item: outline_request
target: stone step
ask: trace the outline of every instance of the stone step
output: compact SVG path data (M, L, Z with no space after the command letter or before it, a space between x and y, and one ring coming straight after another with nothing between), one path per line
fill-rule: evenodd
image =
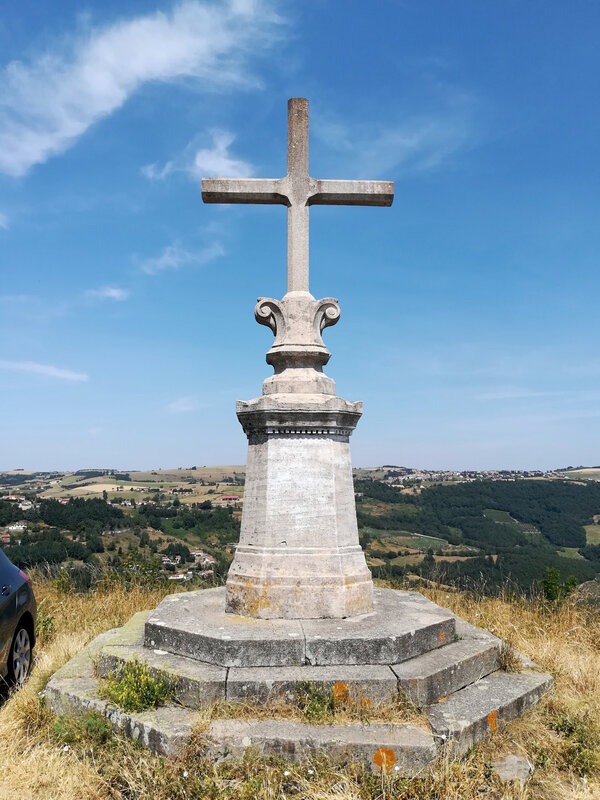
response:
M476 639L464 639L404 662L390 667L398 679L399 687L419 706L429 705L481 679L499 668L500 644L495 641Z
M230 700L259 699L282 696L285 700L299 679L334 687L353 698L367 697L373 702L389 699L395 690L397 678L386 665L308 666L297 668L221 668L143 646L144 626L150 612L140 612L122 628L102 634L75 656L52 676L46 687L46 700L49 708L57 714L79 714L94 710L106 716L118 731L142 743L157 753L174 756L189 740L193 730L201 719L195 707L227 696ZM426 709L433 735L413 725L390 725L381 723L317 726L283 720L216 720L212 723L207 752L240 754L251 745L266 753L277 753L295 759L323 750L333 758L369 759L372 764L393 762L402 772L420 769L432 760L437 746L450 740L462 751L496 729L500 723L514 718L536 701L552 684L551 676L530 670L518 673L495 672ZM178 679L177 702L191 706L173 705L138 713L125 713L98 697L98 676L135 657L145 661L155 672L167 672ZM462 633L489 646L493 637L480 630L461 625ZM455 652L451 643L435 652L441 658Z
M537 701L552 685L552 678L549 674L531 671L512 673L497 671L457 692L446 699L428 707L426 713L434 734L439 740L452 743L460 752L464 752L474 744L497 730L501 723L514 719Z
M214 757L229 756L240 759L248 748L252 747L262 754L279 756L292 761L298 761L324 752L335 761L345 760L355 763L369 763L377 773L383 764L386 771L395 771L405 774L415 774L428 766L435 759L437 751L433 736L427 731L409 724L381 724L315 725L287 720L256 720L220 719L212 722L206 736L207 743L205 754Z
M332 691L338 699L349 699L355 702L373 704L392 701L396 697L398 689L397 679L389 666L382 665L340 665L336 666L315 666L264 668L260 667L248 668L230 668L227 676L226 695L228 701L251 701L263 703L269 701L295 702L298 686L308 683L321 687L327 692Z
M159 755L174 756L188 743L198 722L198 712L181 706L165 706L145 711L129 713L116 708L99 696L95 665L102 648L121 633L121 629L109 631L100 635L52 675L44 691L46 705L54 714L74 716L95 712L104 716L117 732L142 744Z
M374 595L374 611L370 614L345 619L283 620L266 620L225 613L225 588L168 595L149 617L145 625L144 644L149 649L157 649L223 667L276 667L350 665L387 665L401 662L442 646L454 640L456 624L454 615L415 593L380 588Z
M226 668L175 655L168 652L143 646L144 625L151 612L139 612L123 628L110 632L110 638L104 638L95 653L96 673L102 677L119 669L123 664L136 658L146 663L152 673L166 675L176 683L175 701L189 708L199 708L217 700L266 702L282 700L289 702L294 701L298 684L311 683L323 687L327 692L335 688L340 697L346 696L357 702L381 703L393 700L399 688L396 677L388 665L362 665Z

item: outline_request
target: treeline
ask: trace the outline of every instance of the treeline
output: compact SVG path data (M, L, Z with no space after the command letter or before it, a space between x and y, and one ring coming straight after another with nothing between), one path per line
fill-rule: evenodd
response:
M456 545L465 544L475 546L489 553L510 551L517 547L525 547L531 543L531 537L515 524L493 521L483 516L486 509L503 510L520 523L538 529L546 540L556 547L568 547L581 548L585 557L586 537L583 525L591 523L593 516L600 512L600 482L590 482L584 485L568 481L537 481L533 480L503 481L484 480L461 484L435 486L424 490L416 496L402 494L398 489L378 482L361 480L356 482L357 491L368 497L394 504L386 514L371 514L357 502L357 514L360 526L386 530L402 529L441 537Z
M90 540L84 544L79 541L74 541L66 537L59 531L55 529L46 529L43 531L30 534L24 534L19 544L10 545L4 548L6 555L17 567L24 568L46 564L58 564L64 561L73 560L88 561L92 559L95 552L100 552L104 549L99 537L90 536Z
M92 499L74 498L64 505L56 500L40 500L39 508L32 516L31 521L40 521L51 526L72 530L76 530L80 524L92 522L98 523L100 527L105 528L113 527L123 520L124 514L120 508L110 505L103 500L98 498Z
M596 572L593 564L583 560L570 559L559 555L549 545L541 546L528 545L513 552L504 552L496 556L484 555L457 562L436 562L431 553L419 564L406 566L392 564L371 568L375 577L388 578L401 578L409 574L418 574L426 579L466 589L476 586L490 593L501 592L509 583L526 594L541 581L549 568L557 570L563 581L573 577L576 583L594 579Z
M380 481L369 479L354 479L354 485L355 493L391 504L414 502L414 495L404 495L396 488Z
M176 505L166 506L139 506L129 518L132 525L148 526L174 536L181 536L183 532L196 535L203 539L213 535L220 541L225 543L231 540L237 540L239 535L240 523L233 515L232 507L223 508L219 507L213 509L209 500L192 507L181 504Z
M480 519L485 509L496 509L505 511L518 521L538 528L546 539L559 547L585 547L586 541L583 525L591 522L593 515L600 511L600 483L591 481L584 485L568 481L540 481L530 480L508 481L493 481L485 480L451 486L445 485L433 487L423 491L419 497L420 506L433 512L443 524L461 529L466 538L474 533L472 525L469 531L465 531L465 519ZM508 534L506 525L502 535ZM502 523L491 523L498 527Z
M123 513L121 509L108 504L102 499L87 499L78 498L70 500L66 505L54 500L41 500L38 507L24 512L19 507L17 503L8 501L0 501L0 526L4 526L16 521L24 519L33 523L42 523L54 527L75 530L83 523L97 523L98 528L110 528L118 524L123 518Z

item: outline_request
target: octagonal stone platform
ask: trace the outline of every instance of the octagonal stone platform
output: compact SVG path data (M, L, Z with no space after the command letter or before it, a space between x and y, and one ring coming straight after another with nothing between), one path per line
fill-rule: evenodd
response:
M386 665L400 663L438 648L454 640L456 620L450 612L428 601L418 593L376 588L374 595L374 609L372 613L345 619L283 620L265 620L225 613L225 588L168 595L151 615L145 625L144 645L148 648L157 649L188 658L223 667L274 667L346 665Z
M395 702L400 690L424 710L419 727L409 723L383 724L314 725L277 719L215 719L205 733L207 756L241 755L248 746L294 759L309 757L313 752L324 751L335 759L374 760L379 748L392 748L403 772L409 773L432 762L440 747L450 744L460 753L522 713L551 688L553 679L524 658L520 674L504 673L500 668L501 641L491 634L465 622L418 593L375 589L375 612L353 620L329 620L324 627L315 621L282 621L282 627L267 621L229 615L224 625L218 608L224 603L223 589L169 595L154 611L140 612L121 628L101 635L57 672L47 684L46 703L57 714L74 714L95 710L105 715L118 731L167 756L180 751L204 717L201 710L215 701L273 703L294 703L308 682L327 691L342 689L349 703L368 703L371 708ZM172 705L138 713L125 713L99 698L99 680L135 658L146 663L152 674L167 676L176 688ZM247 666L239 660L249 655L256 661L283 659L282 654L294 664ZM166 639L180 649L185 642L195 656L169 651L163 646ZM192 613L201 608L206 612L191 626ZM345 663L315 663L325 656ZM271 639L261 639L263 626L272 632ZM161 647L153 637L156 630L162 635ZM229 665L214 663L219 659L230 659ZM389 659L375 664L372 658ZM368 645L374 640L372 655Z

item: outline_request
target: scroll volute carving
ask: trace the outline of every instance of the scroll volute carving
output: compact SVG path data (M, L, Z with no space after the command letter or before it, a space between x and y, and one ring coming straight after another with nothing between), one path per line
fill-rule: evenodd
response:
M341 313L342 312L336 298L324 298L316 302L316 307L314 313L314 323L313 327L315 339L318 343L323 344L321 334L323 330L327 327L335 325L339 320Z
M284 337L287 328L286 321L286 313L282 302L271 298L259 298L255 308L255 318L257 322L270 328L276 337L276 341Z
M270 298L260 298L255 308L255 317L258 323L269 327L275 335L273 347L277 348L288 345L296 347L301 347L325 349L321 334L326 327L336 324L340 317L341 312L336 298L324 298L320 300L315 300L310 296L299 298L293 298L287 297L280 301Z

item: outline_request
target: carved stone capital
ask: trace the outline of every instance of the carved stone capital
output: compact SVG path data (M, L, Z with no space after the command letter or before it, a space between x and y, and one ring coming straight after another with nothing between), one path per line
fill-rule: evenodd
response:
M322 369L331 355L323 342L322 331L339 320L341 312L337 300L333 298L316 299L308 292L290 292L281 300L260 297L254 310L257 322L270 328L276 337L266 357L267 362L274 367L275 374L264 382L264 393L300 393L335 394L335 383L322 373Z
M354 430L362 413L362 402L350 402L338 397L330 397L319 403L319 396L312 396L311 401L298 402L297 395L279 395L277 399L270 397L257 398L248 402L236 401L236 413L244 431L252 442L257 437L286 435L340 437L347 441Z

